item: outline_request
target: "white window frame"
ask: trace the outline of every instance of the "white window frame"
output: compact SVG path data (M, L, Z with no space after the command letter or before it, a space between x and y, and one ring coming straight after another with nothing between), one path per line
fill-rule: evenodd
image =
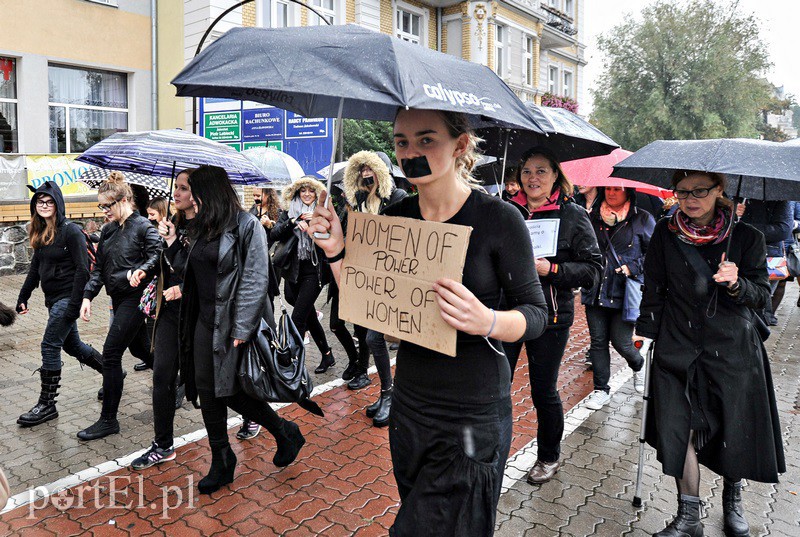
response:
M420 14L397 7L395 10L395 36L403 40L415 44L422 44L423 38L423 30L422 26L423 22L423 18ZM412 31L408 32L403 29L403 19L405 16L409 16L409 22ZM418 26L419 34L417 35L413 34L413 21L415 17L418 21Z
M130 109L131 105L131 98L130 94L131 88L129 73L118 71L113 72L125 75L127 79L128 101L128 108L107 107L88 105L78 105L56 102L48 100L48 127L49 125L49 114L51 108L60 107L64 109L65 117L65 143L66 141L65 154L73 153L71 146L70 110L75 109L81 109L97 111L124 112L127 116L127 132L131 132L131 128L132 118ZM81 69L90 70L94 70L99 68L87 66L74 66ZM47 66L60 66L73 67L67 65L54 63ZM48 75L48 83L49 81L49 73Z
M524 86L534 87L536 78L534 72L534 65L535 67L534 57L535 41L532 35L523 33L522 38L522 77ZM530 50L528 50L528 45L530 45Z
M508 41L509 31L509 27L506 25L495 21L495 37L494 41L495 45L495 71L500 78L504 78L508 72L509 56L508 51L509 45Z
M561 73L562 90L561 92L562 96L568 97L573 99L575 98L574 91L574 86L575 80L573 71L568 69L563 69ZM568 76L570 80L568 84L567 82Z
M571 18L574 18L574 13L576 1L574 0L563 0L563 12Z
M270 0L270 23L272 28L287 27L293 26L293 11L292 7L293 3L281 0ZM278 19L278 4L286 6L286 26L277 26L276 22Z
M307 0L307 5L312 7L321 13L326 17L330 17L331 24L337 24L339 21L337 14L340 10L341 2L337 0L331 0L332 5L332 9L328 9L322 6L325 0ZM309 26L320 25L324 24L320 18L312 11L308 9L308 17L307 21Z
M15 105L16 126L17 144L17 152L20 152L20 122L19 91L19 77L16 76L15 89L16 98L4 98L0 97L0 103L12 104ZM17 74L19 63L19 58L8 56L1 56L4 58L14 61L14 68L15 74ZM4 154L0 147L0 155Z
M560 69L558 65L550 64L548 67L548 92L554 95L559 95ZM554 78L553 73L556 73Z
M406 34L400 30L398 17L399 13L402 11L419 17L420 31L419 42L417 43L421 46L428 47L428 11L408 3L401 1L394 2L393 17L393 30L396 37L403 39L414 37L413 34ZM410 42L414 42L412 39Z

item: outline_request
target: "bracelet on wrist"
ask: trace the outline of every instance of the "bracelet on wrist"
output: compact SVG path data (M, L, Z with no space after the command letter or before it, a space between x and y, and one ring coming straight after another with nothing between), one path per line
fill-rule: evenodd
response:
M339 253L331 257L326 257L326 262L330 264L337 262L341 260L345 257L345 248L343 248Z
M485 338L489 338L491 335L495 327L497 319L496 311L494 309L490 309L493 315L493 320L492 322L489 330L485 337Z

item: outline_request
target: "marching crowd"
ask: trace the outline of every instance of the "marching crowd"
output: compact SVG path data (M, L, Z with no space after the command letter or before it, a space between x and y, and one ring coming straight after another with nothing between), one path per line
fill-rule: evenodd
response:
M121 358L126 349L153 370L153 444L131 467L137 471L175 459L172 422L184 396L202 411L213 460L198 489L206 495L233 481L237 462L225 428L228 407L244 417L239 439L253 438L263 426L276 440L275 466L287 466L295 460L306 441L297 425L280 417L266 402L244 393L237 378L239 347L252 339L262 320L274 325L273 299L280 295L293 307L291 318L299 334L308 334L323 356L314 372L325 373L336 361L315 305L326 286L331 308L329 328L349 360L342 376L352 391L366 387L370 353L380 376L380 397L364 410L376 427L388 426L393 469L401 500L392 535L491 535L513 433L510 385L522 347L526 349L538 429L538 458L526 477L530 484L546 483L559 471L564 412L558 390L559 371L573 322L578 289L592 339L587 358L595 380L587 407L601 409L609 400L610 344L632 368L635 391L645 392L645 361L633 341L643 338L655 340L646 435L667 475L676 478L678 514L658 536L702 536L699 490L700 464L724 477L723 519L728 535L750 535L741 505L741 479L774 482L785 469L779 422L764 341L787 280L769 280L766 259L784 252L800 222L800 203L729 200L723 175L695 170L678 171L673 178L674 197L667 204L633 190L615 187L575 189L548 147L533 147L523 155L500 197L487 195L471 175L479 142L463 114L413 109L398 112L394 126L395 155L417 195L396 188L387 156L363 150L350 158L335 203L327 204L325 185L307 175L282 190L256 189L254 207L244 211L224 169L207 165L181 171L175 179L173 216L165 199L141 200L117 171L98 189L98 200L107 222L94 239L65 216L64 198L55 183L45 182L31 197L30 238L35 253L15 309L24 316L32 292L40 286L50 315L42 338L41 390L38 402L17 421L24 428L56 419L62 350L102 375L102 411L97 421L76 434L86 442L120 432L118 409L126 377ZM408 342L400 342L394 379L385 335L356 325L350 330L338 314L339 282L348 215L352 211L471 226L462 283L443 278L433 285L443 320L458 331L456 359ZM80 340L77 319L88 321L103 286L114 312L101 353ZM559 219L555 255L535 259L525 220Z

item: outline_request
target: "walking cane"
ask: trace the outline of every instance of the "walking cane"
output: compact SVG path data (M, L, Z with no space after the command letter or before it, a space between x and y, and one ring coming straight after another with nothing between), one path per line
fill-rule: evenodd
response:
M637 508L642 506L642 481L644 462L645 436L650 387L650 376L653 352L654 352L655 340L651 342L645 357L645 384L643 396L642 414L640 427L639 440L639 456L635 492L632 505ZM643 347L643 341L637 341L633 344L639 348Z

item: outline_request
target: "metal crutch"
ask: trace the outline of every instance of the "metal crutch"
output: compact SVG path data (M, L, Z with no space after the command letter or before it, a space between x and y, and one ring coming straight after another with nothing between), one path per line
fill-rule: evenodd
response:
M650 377L652 360L655 344L655 340L651 341L645 357L645 386L643 396L642 414L640 426L639 441L639 453L637 474L635 491L632 505L637 508L642 506L642 482L644 462L645 438L646 424L650 390ZM640 349L643 344L642 341L634 342Z

